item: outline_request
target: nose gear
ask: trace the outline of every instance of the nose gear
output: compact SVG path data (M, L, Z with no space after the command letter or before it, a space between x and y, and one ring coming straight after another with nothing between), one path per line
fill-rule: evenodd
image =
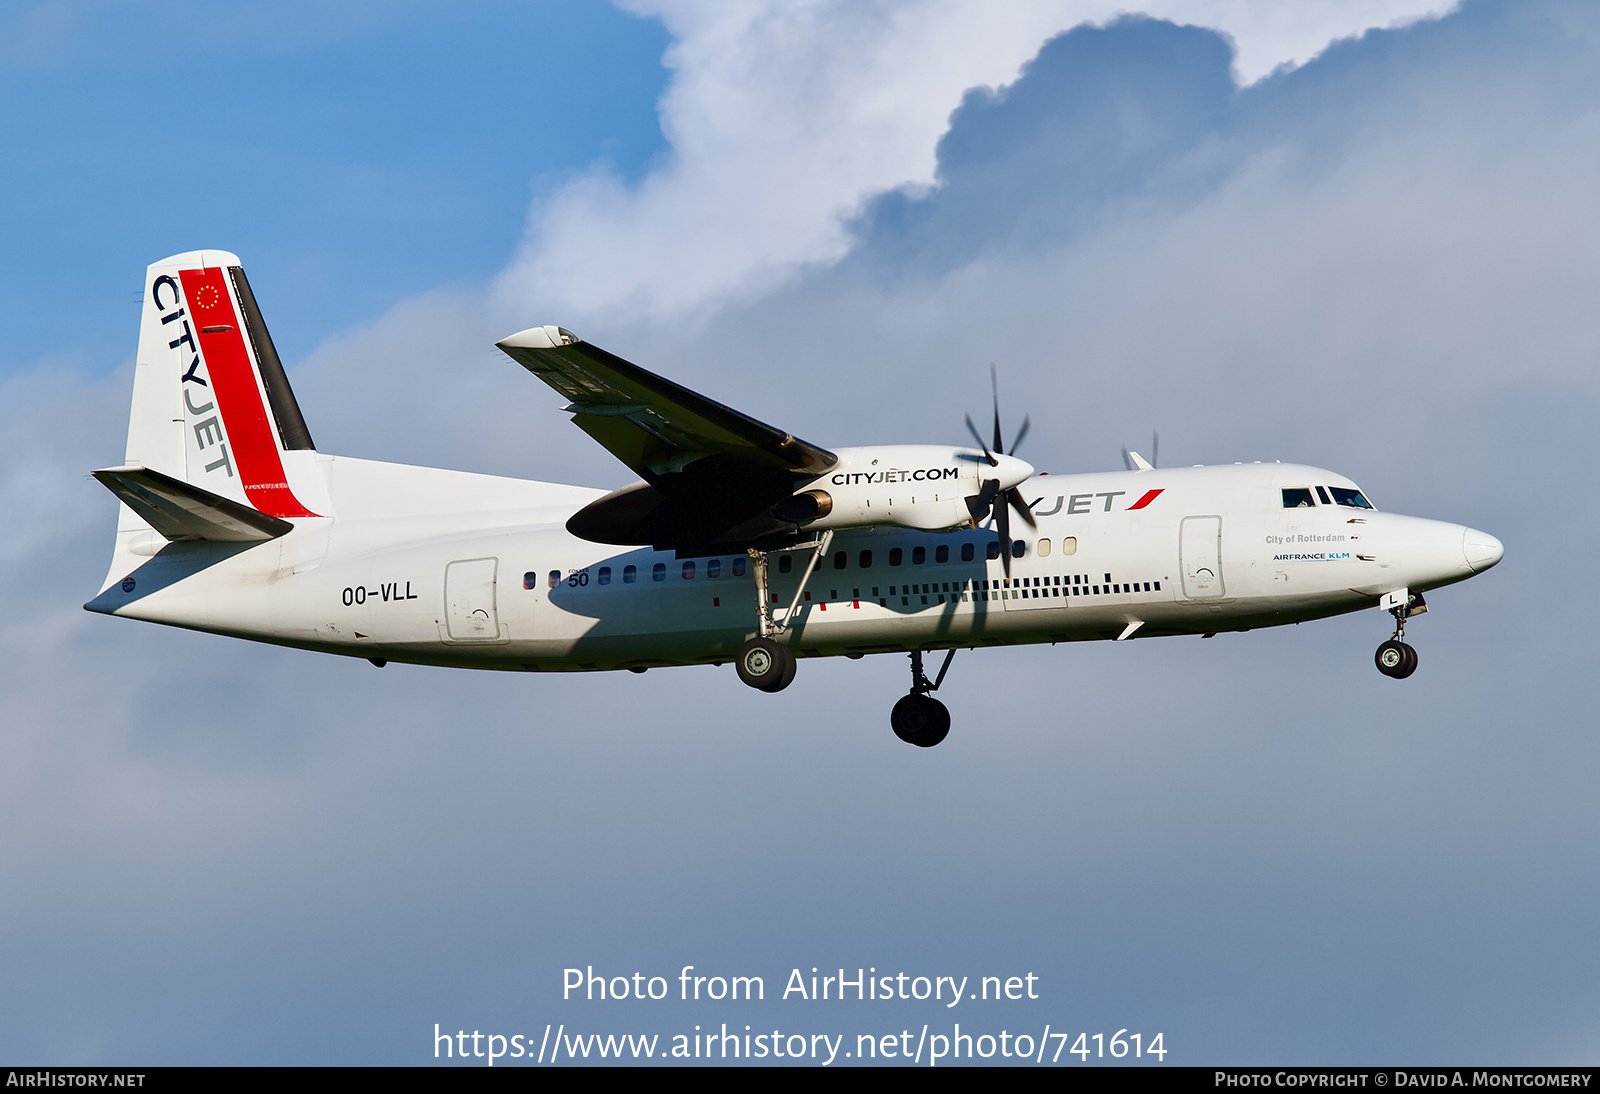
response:
M1414 648L1402 641L1390 640L1381 644L1377 649L1375 659L1378 670L1385 675L1397 679L1403 679L1410 676L1416 669L1418 662L1418 656Z
M1391 638L1380 645L1375 653L1375 663L1381 673L1394 679L1405 679L1417 670L1419 659L1416 650L1404 641L1405 620L1428 611L1422 594L1400 590L1386 596L1384 602L1396 621L1396 629Z

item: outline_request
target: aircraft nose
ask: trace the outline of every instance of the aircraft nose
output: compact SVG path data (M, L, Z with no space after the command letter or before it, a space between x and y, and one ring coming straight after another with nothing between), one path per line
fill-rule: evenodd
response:
M1480 573L1492 567L1500 561L1503 556L1503 545L1496 537L1472 528L1466 528L1463 533L1462 548L1467 563L1475 573Z

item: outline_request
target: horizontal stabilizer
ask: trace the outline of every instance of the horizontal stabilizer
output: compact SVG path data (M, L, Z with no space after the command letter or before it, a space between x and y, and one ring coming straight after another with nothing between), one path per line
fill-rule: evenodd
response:
M138 464L94 471L93 475L161 535L170 541L260 542L283 536L294 528L291 523Z

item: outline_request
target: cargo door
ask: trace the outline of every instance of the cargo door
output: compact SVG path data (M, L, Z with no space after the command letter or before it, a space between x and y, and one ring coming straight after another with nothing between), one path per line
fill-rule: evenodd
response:
M448 637L454 641L493 640L500 637L496 606L497 557L450 562L446 568L445 591Z
M1184 518L1180 527L1180 561L1184 596L1191 599L1220 598L1225 592L1220 557L1221 516L1194 516Z

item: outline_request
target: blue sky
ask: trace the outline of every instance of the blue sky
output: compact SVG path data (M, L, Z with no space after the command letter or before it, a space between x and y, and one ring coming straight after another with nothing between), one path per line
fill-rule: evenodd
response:
M69 354L89 371L108 371L126 360L128 317L143 266L153 258L221 238L275 284L275 336L296 359L333 334L381 314L395 301L453 281L480 281L506 262L533 194L600 160L630 179L665 149L654 106L667 77L659 61L667 40L661 24L597 4L467 2L443 8L427 5L247 5L21 4L1 12L0 111L0 191L7 209L0 246L9 257L0 284L0 319L9 333L0 366L14 372L47 354Z
M0 638L0 1058L59 1063L427 1062L433 1026L528 1033L554 1021L607 1033L753 1021L748 1008L561 1003L564 966L674 975L682 965L765 975L770 993L795 966L1042 976L1042 1000L961 1017L964 1026L1162 1031L1177 1063L1563 1063L1591 1061L1600 1042L1592 679L1590 512L1600 295L1600 17L1584 2L1478 2L1457 8L1306 4L1306 25L1284 28L1254 9L1171 2L1114 24L1093 4L1040 5L1007 20L955 4L919 21L887 5L470 6L447 28L423 5L293 10L54 3L3 17L4 351L0 359L0 554L8 613ZM121 458L141 267L193 246L226 246L244 258L319 446L332 452L614 487L628 477L491 345L495 336L548 321L819 443L961 442L998 362L1007 418L1033 417L1026 458L1051 472L1111 468L1159 427L1164 463L1300 460L1352 475L1382 507L1486 528L1508 546L1499 568L1438 594L1409 630L1423 667L1402 686L1372 671L1379 613L1231 636L962 653L944 689L956 726L941 748L911 756L885 725L907 671L901 657L807 663L776 703L716 669L524 677L368 665L86 616L108 556L115 506L85 472ZM214 70L199 117L240 131L173 146L205 153L189 171L150 133L145 101L186 103L186 62L149 62L168 46ZM892 1031L954 1017L909 1004L880 1011L768 1002L754 1020L790 1030ZM145 209L168 199L185 206L177 229Z

